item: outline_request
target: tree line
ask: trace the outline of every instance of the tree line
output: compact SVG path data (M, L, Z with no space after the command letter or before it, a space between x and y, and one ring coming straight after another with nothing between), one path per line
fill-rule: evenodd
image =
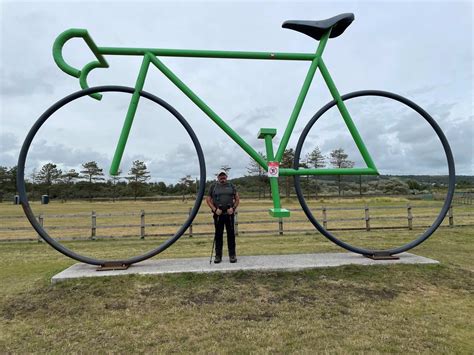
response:
M103 170L96 161L90 161L82 164L79 171L73 169L63 172L57 165L52 162L44 164L39 171L34 169L26 183L28 192L33 198L45 194L54 198L60 198L64 200L75 198L82 198L107 197L116 198L120 196L134 197L135 199L143 194L146 183L151 177L149 172L145 163L139 160L133 161L133 163L127 175L123 176L121 171L115 176L111 176L106 180ZM8 168L0 165L0 198L4 198L7 195L16 193L16 181L17 167ZM158 183L154 188L155 192L168 192L169 187L162 183Z
M166 184L162 182L150 182L151 175L144 161L135 160L126 174L121 171L115 176L106 176L96 160L83 163L78 171L74 169L63 171L53 162L46 163L39 170L34 170L27 178L26 186L30 199L38 199L46 193L52 199L63 199L61 200L104 198L111 199L162 196L179 196L184 199L187 195L195 195L200 182L190 175L182 176L176 184ZM346 176L334 175L336 176L302 176L302 187L305 192L315 197L321 194L332 194L343 195L347 193L390 193L403 194L430 190L433 185L443 187L446 179L442 177L418 176L392 177ZM269 182L266 172L258 163L251 159L247 167L247 176L232 179L241 193L265 198L270 196ZM321 151L317 146L300 160L299 166L303 168L349 168L355 166L343 148L334 149L325 157ZM0 200L11 200L16 193L16 183L17 167L0 166ZM294 193L292 177L278 177L282 196L288 197ZM280 165L283 169L293 167L295 152L291 147L285 151ZM474 186L472 177L461 177L457 182L470 187ZM227 171L231 170L231 166L225 165L220 168ZM213 181L207 181L206 191ZM262 152L258 153L266 160L265 156Z
M328 157L324 156L317 145L313 150L306 154L304 158L299 163L299 168L315 168L313 169L326 168L329 164L335 168L352 168L355 163L349 159L343 148L338 148L331 151ZM265 171L257 162L252 159L247 167L247 171L249 175L258 177L259 181L259 198L263 196L264 198L268 187L268 178ZM293 168L295 156L295 152L293 148L285 149L280 166L283 168ZM318 177L314 175L312 176L306 176L306 184L307 188L309 185L318 192L322 189L318 183ZM280 183L283 179L284 185L285 196L289 198L292 185L292 177L288 176L279 179ZM341 195L342 189L342 179L341 175L337 175L336 177L338 189L338 194ZM259 153L265 161L267 157L261 151Z

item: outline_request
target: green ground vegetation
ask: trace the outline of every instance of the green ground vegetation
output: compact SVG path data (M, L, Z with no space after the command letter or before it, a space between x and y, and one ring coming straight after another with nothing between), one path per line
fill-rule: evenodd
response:
M97 228L94 232L96 240L121 239L141 239L141 211L145 211L143 219L145 240L140 243L128 243L129 247L121 250L105 248L109 253L107 258L125 258L146 252L174 234L187 218L194 201L188 200L150 201L104 201L100 202L74 201L65 202L53 201L45 206L37 202L31 202L33 213L40 218L50 236L63 242L69 240L86 240L91 239L93 220ZM307 200L315 218L341 240L360 247L376 249L387 249L405 244L415 239L433 222L441 207L443 201L428 199L408 199L404 197L387 197L339 198L334 197ZM317 239L324 239L307 219L296 199L282 199L283 206L292 210L292 216L283 220L283 224L268 215L268 209L272 207L272 201L243 198L238 211L238 232L241 237L264 235L285 234L306 235ZM0 241L37 240L37 235L25 218L21 206L4 203L0 205ZM213 225L208 206L204 202L193 224L192 232L194 237L208 238L213 235ZM454 204L452 222L454 226L472 225L472 205ZM103 243L76 243L71 246L75 251L97 257L104 252ZM442 228L449 228L449 217L442 223ZM410 231L408 216L409 212L412 218ZM188 230L183 238L188 238L192 230ZM370 215L370 222L364 219Z
M439 260L439 265L350 266L293 272L242 272L218 274L190 274L155 276L132 276L77 280L51 285L51 277L74 263L43 242L0 242L0 353L132 352L265 353L383 352L472 353L474 326L472 319L474 282L472 265L474 226L442 227L427 241L411 252ZM238 239L238 255L291 254L344 251L316 233L241 235ZM159 238L116 238L64 242L66 247L99 257L117 256L151 249ZM183 236L179 241L156 258L176 258L209 256L213 238ZM403 232L399 230L386 230L387 239L403 240ZM358 232L347 238L371 239L371 235ZM47 207L64 212L65 205L52 204ZM3 217L14 213L1 204ZM257 207L258 201L248 201L247 209ZM90 203L83 203L78 209L90 210ZM379 206L394 201L381 200ZM359 206L360 200L351 203Z

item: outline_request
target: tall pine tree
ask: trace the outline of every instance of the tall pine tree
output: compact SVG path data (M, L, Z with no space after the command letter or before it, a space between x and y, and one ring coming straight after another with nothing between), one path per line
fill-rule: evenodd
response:
M319 168L324 168L326 165L326 160L325 156L321 153L320 149L317 145L311 152L306 155L305 160L306 167L318 169ZM320 189L318 185L317 179L317 175L312 175L313 179L315 187L314 186L315 193L315 197L317 197L317 194ZM308 177L309 179L309 174Z
M283 168L293 168L293 165L295 154L293 147L288 149L285 149L280 166ZM286 189L286 198L290 198L290 185L291 177L286 175L285 179L286 185L285 183Z
M41 184L45 186L47 194L50 195L50 190L52 185L60 179L62 175L62 170L58 169L56 164L50 163L48 163L44 165L43 166L36 176L36 182Z
M132 162L132 166L129 172L129 176L126 177L129 181L134 193L134 198L136 202L136 200L138 195L145 182L151 177L146 165L143 161L136 160Z
M332 151L331 150L330 157L330 163L336 168L351 168L354 166L354 162L348 159L348 154L346 154L343 148L339 148ZM341 194L341 175L337 175L338 187L338 191L339 197Z
M88 180L89 200L92 201L92 197L93 183L97 181L104 180L103 175L103 169L99 168L98 164L94 161L90 161L83 164L82 163L83 170L80 171L81 174L84 174L80 177Z

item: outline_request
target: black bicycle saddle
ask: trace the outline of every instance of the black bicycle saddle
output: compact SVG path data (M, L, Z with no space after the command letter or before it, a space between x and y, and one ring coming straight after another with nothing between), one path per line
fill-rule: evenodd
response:
M355 18L353 13L344 13L324 20L316 21L310 21L290 20L283 23L282 27L294 30L305 34L319 41L324 33L325 33L332 27L330 38L334 38L342 34Z

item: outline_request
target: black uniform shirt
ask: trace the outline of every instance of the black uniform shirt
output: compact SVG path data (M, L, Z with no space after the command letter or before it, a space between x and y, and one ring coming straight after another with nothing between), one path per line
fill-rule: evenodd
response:
M209 191L209 195L213 200L214 204L218 207L222 207L224 209L231 207L233 207L235 198L236 192L234 185L229 182L223 184L219 183L212 185Z

